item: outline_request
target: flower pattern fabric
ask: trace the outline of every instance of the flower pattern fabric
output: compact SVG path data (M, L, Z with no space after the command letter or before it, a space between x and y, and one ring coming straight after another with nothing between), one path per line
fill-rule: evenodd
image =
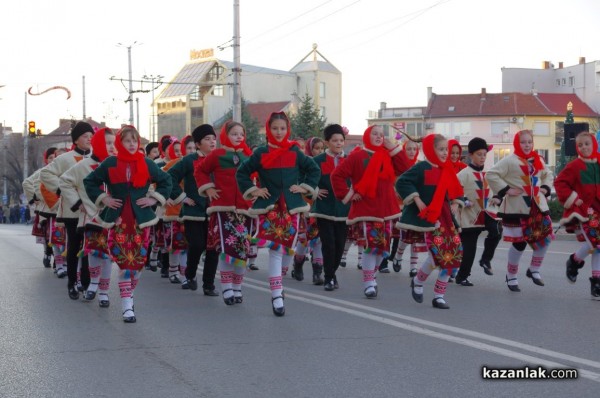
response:
M425 232L425 239L430 252L434 261L435 266L448 270L460 267L463 255L463 251L462 244L459 233L452 218L448 204L442 207L440 219L436 225L436 230Z
M120 220L117 220L114 227L108 231L108 246L111 257L116 262L120 269L136 270L141 270L145 265L149 240L149 236L150 228L140 228L135 221L135 219L129 197L124 204Z
M274 207L265 214L260 215L259 222L259 229L257 237L260 241L267 241L266 246L273 250L276 250L286 254L293 254L299 227L299 214L291 214L287 211L287 207L283 199L283 195L281 195L279 200L275 203Z
M240 266L244 266L247 260L250 249L251 236L254 228L253 219L244 215L233 212L217 212L210 215L208 238L207 248L220 252L220 257L227 263Z

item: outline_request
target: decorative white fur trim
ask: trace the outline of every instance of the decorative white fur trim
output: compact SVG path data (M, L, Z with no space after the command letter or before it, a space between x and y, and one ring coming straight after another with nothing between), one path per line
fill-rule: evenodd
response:
M402 199L404 205L409 205L413 203L415 198L419 196L420 196L418 192L413 192L415 193L412 193L405 198Z
M102 201L104 198L110 196L106 193L103 193L99 195L94 204L95 204L98 209L103 208L105 207Z
M265 208L253 208L249 209L249 213L252 215L258 215L265 214L275 207L274 203L273 205L270 205Z
M396 147L390 150L389 151L389 155L393 157L394 156L401 152L402 148L402 146L398 145Z
M559 222L560 225L565 225L571 223L576 220L583 222L587 222L590 219L581 215L576 212L572 212L569 216L565 218L561 218Z
M190 221L206 221L206 217L195 216L185 215L180 219L183 221L187 220Z
M303 196L306 196L310 198L317 198L317 192L314 188L309 185L305 183L303 183L299 186L309 191Z
M148 192L147 196L155 199L159 202L161 206L164 206L166 202L166 198L156 191L148 191Z
M450 203L454 204L458 204L461 208L463 208L465 207L465 202L459 199L455 199Z
M435 226L433 227L421 227L410 224L403 223L399 222L396 223L396 228L401 229L414 230L412 231L422 232L433 231L437 228Z
M257 186L253 186L246 190L242 195L245 200L252 200L254 197L250 195L253 192L259 189ZM262 214L261 212L260 214Z
M158 217L154 217L154 218L146 222L139 225L140 230L142 228L143 228L155 225L158 223L159 219Z
M574 204L578 197L578 196L577 192L573 191L569 196L565 202L564 207L564 208L569 209Z
M307 204L307 205L296 208L289 210L289 213L293 215L293 214L309 212L311 208L311 206Z
M384 222L383 218L367 216L360 216L362 217L358 217L351 219L347 219L346 223L349 225L352 225L362 221L373 222Z
M182 192L175 200L174 198L174 203L177 205L183 202L187 196L185 193L186 192Z
M347 217L337 217L329 215L318 213L309 213L309 217L319 218L326 219L332 221L346 221L347 219Z
M355 192L353 189L354 188L350 188L347 194L346 194L342 200L343 205L344 204L348 204L348 203L351 199Z
M216 186L213 182L209 182L209 183L203 185L199 187L198 188L198 194L203 197L207 197L206 192L207 189L211 188L215 188Z

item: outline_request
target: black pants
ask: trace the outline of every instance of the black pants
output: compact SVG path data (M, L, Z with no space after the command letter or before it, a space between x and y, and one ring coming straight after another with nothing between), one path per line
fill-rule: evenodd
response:
M74 287L77 281L78 254L82 247L84 236L84 230L77 228L78 220L76 219L65 219L64 221L67 237L67 253L66 260L67 266L68 288ZM81 276L80 276L82 285L86 290L90 283L90 278L87 255L82 258Z
M463 280L469 278L477 249L477 241L480 233L486 230L488 234L484 241L484 250L480 259L484 260L491 261L494 255L496 249L502 236L502 224L485 213L485 227L477 228L464 228L460 234L463 248L463 258L456 279Z
M185 235L188 243L188 249L187 266L185 274L186 279L191 280L195 278L202 253L206 251L206 255L202 279L203 283L203 289L215 289L214 282L218 264L218 253L214 250L206 250L208 234L208 221L204 221L184 220Z
M329 282L335 278L335 274L339 266L342 257L347 236L347 230L348 228L345 221L334 221L322 218L317 218L317 223L319 230L319 236L322 244L323 262L325 284Z

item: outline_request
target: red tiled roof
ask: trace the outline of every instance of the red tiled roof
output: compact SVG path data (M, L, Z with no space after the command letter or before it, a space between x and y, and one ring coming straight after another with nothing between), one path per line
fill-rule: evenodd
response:
M256 119L257 119L259 123L264 124L269 116L273 112L278 112L284 110L288 105L291 101L283 101L281 102L275 102L247 103L246 108L250 115Z
M68 119L60 119L59 123L59 127L45 135L52 136L61 136L70 134L72 120ZM96 130L107 127L104 122L97 122L90 118L88 118L84 121L88 123ZM117 128L111 128L115 133L121 128L119 127Z
M527 93L481 93L475 94L441 95L433 94L426 111L426 118L449 117L487 116L531 115L546 116L566 115L566 106L569 101L573 103L573 111L575 116L596 117L600 116L579 99L576 94L539 94L535 95Z

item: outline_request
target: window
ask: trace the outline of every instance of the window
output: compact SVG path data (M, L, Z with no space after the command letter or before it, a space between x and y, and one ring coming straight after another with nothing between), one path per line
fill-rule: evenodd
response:
M203 108L201 107L192 107L191 110L191 117L195 119L202 118L203 116Z
M560 85L560 79L556 79L556 86L559 87Z
M222 85L215 85L213 88L212 96L223 96L224 94L224 86Z
M224 72L224 68L220 65L216 65L209 71L208 76L208 80L210 81L214 81L219 80L222 76Z
M441 123L435 122L435 132L443 135L447 137L453 138L456 136L467 136L471 135L471 122L445 122Z
M501 160L505 157L511 154L511 150L507 148L503 148L501 149L495 149L493 150L494 156L494 163L496 163Z
M412 137L421 137L424 135L423 132L423 123L418 122L420 123L406 123L406 133L410 135Z
M326 83L324 82L319 82L319 97L322 98L326 98Z
M574 86L574 81L575 77L574 76L570 76L569 79L569 86L572 87Z
M510 128L509 123L504 121L492 121L491 124L491 136L500 138L501 137L505 134L509 134Z
M320 109L320 115L322 118L326 118L326 108L323 106L321 106Z
M566 78L563 78L562 77L561 82L563 86L566 85Z
M195 101L200 100L200 86L196 86L194 90L190 95L190 99L191 101Z
M533 131L534 135L543 136L549 136L550 134L550 123L548 122L534 122L534 124Z
M544 159L545 164L548 164L549 162L548 155L549 157L549 151L546 149L536 149L537 153Z

